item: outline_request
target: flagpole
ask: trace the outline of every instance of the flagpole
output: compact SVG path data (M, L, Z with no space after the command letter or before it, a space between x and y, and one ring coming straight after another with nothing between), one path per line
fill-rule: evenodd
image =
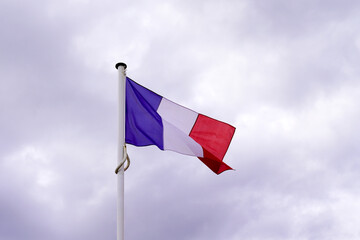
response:
M118 158L117 162L119 166L123 160L125 139L125 94L126 70L127 66L125 63L119 62L115 66L118 71L118 77L119 81L118 86L119 104L118 109L119 113L118 126L119 130L118 141ZM124 163L117 173L117 240L124 240Z

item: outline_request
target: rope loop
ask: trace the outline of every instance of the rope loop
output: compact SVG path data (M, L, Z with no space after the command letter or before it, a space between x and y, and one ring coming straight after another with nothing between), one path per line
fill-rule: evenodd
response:
M123 150L123 157L122 161L119 165L115 170L115 174L119 174L118 173L120 169L124 164L127 160L127 164L128 165L124 166L124 171L125 171L129 168L130 164L130 159L128 153L127 155L126 145L124 145Z

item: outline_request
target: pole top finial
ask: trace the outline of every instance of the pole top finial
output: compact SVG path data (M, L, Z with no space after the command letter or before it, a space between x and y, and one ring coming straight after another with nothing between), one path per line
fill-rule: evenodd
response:
M125 64L126 63L120 62L116 64L115 67L117 70L119 66L123 66L125 70L127 67L127 65Z

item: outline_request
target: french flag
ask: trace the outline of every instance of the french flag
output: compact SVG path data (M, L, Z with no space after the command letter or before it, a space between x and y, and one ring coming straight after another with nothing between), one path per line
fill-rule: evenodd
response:
M155 145L162 150L171 150L183 154L197 157L215 173L219 174L232 168L223 162L224 155L226 153L235 131L234 127L226 123L211 118L184 107L169 100L140 85L134 81L127 77L126 80L126 102L125 137L126 143L138 146L144 146Z

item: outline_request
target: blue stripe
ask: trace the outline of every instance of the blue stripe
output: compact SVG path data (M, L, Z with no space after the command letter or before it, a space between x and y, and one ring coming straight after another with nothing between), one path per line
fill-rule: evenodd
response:
M125 142L137 146L142 146L155 145L164 151L163 136L163 127L160 115L156 112L162 99L161 96L138 84L129 78L126 78L126 108L125 131Z

